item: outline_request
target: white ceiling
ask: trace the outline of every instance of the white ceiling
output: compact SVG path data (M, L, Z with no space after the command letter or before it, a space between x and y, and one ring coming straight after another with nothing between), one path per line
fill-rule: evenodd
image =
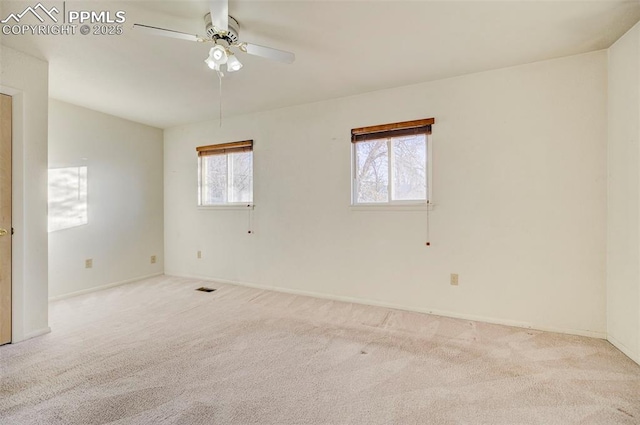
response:
M271 109L526 63L607 48L640 19L640 3L636 1L604 0L596 1L557 0L553 1L397 1L252 1L230 0L229 12L241 23L241 40L296 52L295 64L287 65L243 54L238 55L246 67L224 78L222 99L225 116ZM205 1L118 1L67 2L66 8L93 10L126 10L125 32L120 36L2 36L2 44L47 60L50 64L50 97L161 128L217 118L219 98L217 76L204 65L208 45L138 33L131 29L132 23L143 23L191 33L204 34L202 18L208 9ZM33 3L2 1L2 17Z

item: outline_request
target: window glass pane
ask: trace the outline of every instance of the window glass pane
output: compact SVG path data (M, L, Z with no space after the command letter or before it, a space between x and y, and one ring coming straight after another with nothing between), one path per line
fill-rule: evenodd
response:
M401 137L392 139L392 148L393 152L392 159L393 189L392 200L426 200L426 135L419 135L417 136Z
M202 205L207 205L227 203L227 155L211 155L201 157L201 201Z
M50 232L83 225L88 223L87 188L87 166L81 167L72 167L53 169L48 170L48 230Z
M252 160L253 156L251 152L230 153L231 159L231 167L229 175L231 180L231 195L230 202L252 202L253 196L253 190L252 171L253 167Z
M361 203L367 203L388 202L388 155L387 140L375 140L367 142L361 142L355 143L356 177L357 186L356 191L356 202Z

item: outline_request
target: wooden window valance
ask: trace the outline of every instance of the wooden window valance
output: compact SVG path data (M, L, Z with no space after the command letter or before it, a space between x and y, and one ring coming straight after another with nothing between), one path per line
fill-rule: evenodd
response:
M214 145L202 146L196 148L197 153L198 151L198 156L202 156L219 155L232 153L252 151L253 144L253 140L247 140L238 142L226 143Z
M423 119L389 124L357 128L351 130L351 139L352 143L395 137L422 134L431 134L431 127L435 122L434 118Z

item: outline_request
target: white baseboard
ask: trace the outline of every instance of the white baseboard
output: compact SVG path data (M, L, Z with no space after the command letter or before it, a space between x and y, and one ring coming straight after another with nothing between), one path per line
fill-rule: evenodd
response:
M12 343L15 343L24 341L43 335L51 332L51 327L47 327L45 328L30 332L24 335L24 338L19 341L12 341Z
M607 339L607 332L602 332L586 330L555 327L534 324L525 322L459 313L427 308L421 308L361 298L334 295L323 293L280 287L243 282L193 275L187 275L166 271L164 275L178 277L189 278L234 285L298 295L345 302L389 308L406 311L423 313L454 318L509 326L521 328L589 337L601 339Z
M612 336L608 334L607 339L611 344L636 363L640 364L640 353L635 352Z
M136 277L131 279L115 282L86 289L52 297L49 297L49 302L61 300L73 297L90 293L103 290L122 285L158 276L165 274L162 272Z

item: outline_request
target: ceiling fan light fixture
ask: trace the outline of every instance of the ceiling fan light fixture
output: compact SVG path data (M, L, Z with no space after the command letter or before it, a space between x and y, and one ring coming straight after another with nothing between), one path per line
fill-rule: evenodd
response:
M210 57L204 60L204 61L210 69L218 71L220 70L220 66Z
M228 55L225 48L219 45L216 45L210 49L208 60L212 61L218 65L221 65L226 63L228 59Z
M227 65L227 70L230 72L234 72L240 70L243 66L243 64L239 61L235 55L231 54L228 58Z

